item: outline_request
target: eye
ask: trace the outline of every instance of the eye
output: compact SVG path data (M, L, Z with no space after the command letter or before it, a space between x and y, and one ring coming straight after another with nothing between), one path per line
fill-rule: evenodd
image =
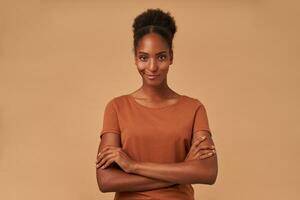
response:
M148 57L144 56L139 56L139 60L144 61L146 61L146 58Z
M159 58L161 60L165 60L167 56L165 55L160 55Z

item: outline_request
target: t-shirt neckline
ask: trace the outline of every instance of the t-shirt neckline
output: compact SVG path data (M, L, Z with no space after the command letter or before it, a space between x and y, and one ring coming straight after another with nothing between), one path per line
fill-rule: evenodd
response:
M127 96L129 100L130 100L136 105L139 107L140 107L150 110L161 110L171 108L177 106L182 100L184 96L185 95L179 95L177 102L170 105L168 105L161 107L149 107L141 104L136 101L132 95L128 94L125 96Z

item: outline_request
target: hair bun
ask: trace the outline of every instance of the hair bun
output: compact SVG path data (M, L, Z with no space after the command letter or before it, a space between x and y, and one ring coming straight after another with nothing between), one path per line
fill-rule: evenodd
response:
M173 39L177 29L174 18L171 16L169 12L165 12L158 8L156 9L148 9L137 16L134 20L134 22L132 26L133 30L133 36L134 40L133 43L134 43L133 50L136 56L136 49L138 45L139 40L145 35L153 32L160 35L163 39L164 38L168 45L171 50L172 50Z
M176 33L177 29L174 18L171 16L170 12L165 12L158 8L154 9L148 9L136 17L133 24L133 31L134 33L138 31L143 28L150 26L157 26L162 28L166 30L170 33L171 33L172 39L175 33Z

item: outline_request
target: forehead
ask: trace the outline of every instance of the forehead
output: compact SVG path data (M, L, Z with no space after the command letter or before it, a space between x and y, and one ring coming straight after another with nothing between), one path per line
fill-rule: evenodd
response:
M137 53L142 52L153 54L163 51L167 51L168 50L168 46L165 40L159 35L155 33L151 33L147 34L140 39L137 46Z

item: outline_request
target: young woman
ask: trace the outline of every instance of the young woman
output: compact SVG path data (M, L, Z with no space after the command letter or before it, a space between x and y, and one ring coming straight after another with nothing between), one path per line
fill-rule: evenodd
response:
M167 76L169 68L173 61L172 40L177 29L174 18L170 14L158 9L149 9L136 17L133 24L135 64L142 79L142 86L134 92L114 97L107 103L104 113L103 126L100 136L101 140L98 151L96 163L96 171L98 186L102 192L115 192L115 200L155 199L170 200L189 200L194 199L194 191L191 184L214 184L217 176L217 158L205 108L199 99L176 93L167 85Z

